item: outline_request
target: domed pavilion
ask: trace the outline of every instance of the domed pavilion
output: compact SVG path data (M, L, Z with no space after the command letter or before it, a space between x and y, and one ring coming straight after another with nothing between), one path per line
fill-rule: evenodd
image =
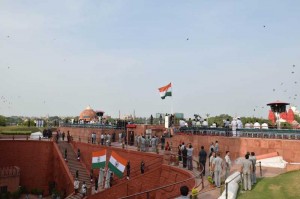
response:
M87 108L80 113L79 120L82 120L86 122L89 122L98 118L97 115L97 114L89 105Z

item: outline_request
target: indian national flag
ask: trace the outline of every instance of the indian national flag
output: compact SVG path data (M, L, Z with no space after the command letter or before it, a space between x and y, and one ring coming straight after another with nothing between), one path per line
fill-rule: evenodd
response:
M92 166L93 170L95 168L104 168L106 164L106 149L103 150L95 152L92 152Z
M112 172L114 172L120 179L123 175L123 171L124 172L127 161L123 158L113 151L112 151L108 166Z
M165 99L166 96L172 96L172 86L170 82L169 84L160 88L159 89L160 95L162 99Z

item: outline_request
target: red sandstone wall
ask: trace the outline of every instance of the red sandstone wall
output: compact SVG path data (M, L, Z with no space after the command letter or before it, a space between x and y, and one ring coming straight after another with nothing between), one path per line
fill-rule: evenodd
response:
M137 125L136 128L129 128L128 127L127 132L132 131L133 131L135 135L145 135L146 129L152 129L152 136L161 136L165 130L164 125Z
M124 130L108 129L89 128L79 128L65 127L61 127L58 129L62 132L66 132L65 133L67 136L67 131L69 131L71 136L75 137L74 138L74 140L78 140L79 135L82 141L87 142L88 138L91 138L91 135L93 132L96 133L96 138L98 143L101 133L105 134L112 134L114 131L116 134L116 140L118 140L119 136L118 136L120 132L124 132Z
M88 170L91 168L92 154L92 152L98 151L103 149L107 149L107 158L106 162L108 163L111 152L111 150L113 150L121 156L130 161L131 167L131 173L133 173L135 169L136 171L140 172L140 164L142 160L144 160L146 168L150 165L148 164L157 163L157 164L151 166L150 169L158 165L161 165L163 161L163 156L161 155L146 153L135 151L116 148L107 147L98 145L94 145L86 143L78 142L72 142L73 145L76 151L79 148L81 152L81 159L86 166ZM96 173L98 172L97 170Z
M55 181L60 191L66 190L67 195L72 192L72 182L68 179L66 171L63 166L64 162L58 158L59 155L56 150L53 149L53 142L45 141L18 141L0 141L0 167L11 166L18 166L20 169L20 185L26 187L28 191L30 191L35 188L44 190L44 195L48 195L48 188L49 190L48 182Z
M164 165L163 164L162 171L160 178L160 186L162 186L176 182L185 180L191 178L192 176L191 174L184 170L176 167ZM184 185L188 186L190 190L195 186L195 179L192 179L185 182L163 189L167 191L158 191L156 194L156 199L172 198L180 195L180 187Z
M177 168L165 165L163 165L149 172L147 172L143 175L135 177L129 181L125 181L124 183L114 186L110 189L108 189L95 195L87 197L90 199L105 198L109 198L111 199L123 197L127 195L130 195L159 187L165 185L177 182L186 179L190 178L192 176L188 172ZM185 185L189 186L191 188L195 185L195 181L192 180L185 183L170 187L160 191L156 191L150 192L150 199L162 199L174 197L181 195L179 190L180 186ZM146 198L146 194L145 194L134 197L129 198L131 199L142 199Z
M0 171L0 187L3 186L7 186L7 191L12 193L13 192L17 191L19 187L20 183L20 177L18 169L15 169L15 167L6 168L8 167L4 168L1 168Z
M238 138L213 136L181 135L176 135L171 138L168 138L165 140L173 143L173 150L177 151L176 147L178 146L180 142L191 143L194 149L194 156L197 156L201 146L203 145L208 152L210 143L218 140L219 144L220 151L222 152L221 156L225 156L225 151L229 150L231 153L231 158L235 159L244 155L247 151L252 152L252 151L256 153L256 155L260 155L273 152L278 152L283 158L285 160L289 162L300 162L300 140L289 140L273 139L251 138Z
M53 145L53 159L54 163L53 172L53 177L55 181L57 184L57 190L58 190L64 195L61 195L65 197L67 196L74 192L74 188L73 183L74 180L64 159L62 156L61 152L59 150L57 145Z
M0 152L1 156L0 167L9 166L18 166L20 169L20 185L26 187L29 191L35 188L43 189L46 194L48 191L48 182L53 181L52 172L53 167L52 156L52 142L40 141L0 141Z

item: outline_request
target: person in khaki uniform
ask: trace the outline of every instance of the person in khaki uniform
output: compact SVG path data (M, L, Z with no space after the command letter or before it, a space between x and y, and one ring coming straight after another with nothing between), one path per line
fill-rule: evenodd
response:
M212 164L212 168L214 172L215 184L218 188L220 188L221 182L221 175L223 168L223 161L221 157L220 159L220 152L216 152L217 156L213 161Z
M253 186L256 182L256 157L254 152L251 152L251 155L249 156L249 160L252 161L252 167L251 178L251 182Z
M251 180L252 163L253 162L249 160L249 155L247 155L249 154L245 155L245 160L243 160L241 168L241 173L243 173L243 180L244 186L244 190L251 190L251 185L252 187Z
M225 162L225 180L226 180L230 173L231 166L230 153L229 151L226 151Z

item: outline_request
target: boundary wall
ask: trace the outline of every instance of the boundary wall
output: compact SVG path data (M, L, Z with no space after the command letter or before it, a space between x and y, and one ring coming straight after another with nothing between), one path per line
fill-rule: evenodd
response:
M0 140L0 167L15 166L20 167L20 186L24 186L29 192L33 189L38 189L43 190L43 195L49 195L49 183L54 181L58 190L63 194L69 195L74 191L73 187L73 183L68 176L68 171L64 165L65 163L59 157L60 155L57 150L54 149L54 143L49 141L32 141L10 140Z
M273 139L255 138L233 137L210 136L192 135L175 135L171 138L166 138L166 142L172 143L173 150L177 151L177 146L183 141L185 145L191 143L194 149L194 156L197 156L203 144L205 150L208 152L211 142L215 143L216 139L219 143L219 151L221 152L221 156L224 157L226 151L230 151L232 161L233 160L239 157L243 157L247 152L255 152L256 156L257 156L269 153L276 152L281 156L282 156L285 161L290 162L300 162L300 140Z

